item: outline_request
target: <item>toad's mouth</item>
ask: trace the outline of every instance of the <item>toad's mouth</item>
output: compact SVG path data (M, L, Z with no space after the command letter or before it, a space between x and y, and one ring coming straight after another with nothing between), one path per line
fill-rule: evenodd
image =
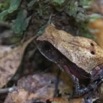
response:
M79 67L74 63L69 60L61 53L56 49L53 45L46 41L37 41L36 45L37 45L38 48L42 55L48 59L49 60L57 64L61 69L65 70L68 74L76 76L81 82L84 82L85 80L89 82L90 80L90 74L86 72L86 71Z

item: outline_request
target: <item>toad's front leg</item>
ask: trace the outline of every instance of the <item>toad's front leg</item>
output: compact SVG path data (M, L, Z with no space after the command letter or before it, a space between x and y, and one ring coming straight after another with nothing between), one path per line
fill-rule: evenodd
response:
M86 87L82 87L80 86L78 78L75 77L74 82L75 80L74 90L73 97L79 97L89 93L89 92L93 92L93 91L97 90L98 86L102 83L102 80L99 80L91 83L87 86Z
M81 87L79 82L78 77L77 79L74 75L72 76L73 80L73 81L75 84L74 83L75 89L73 95L73 97L79 97L85 95L86 95L85 102L86 103L92 103L92 96L95 91L96 93L96 91L100 85L103 81L103 66L99 65L101 66L96 66L98 67L94 68L91 74L91 81L88 85L87 87Z
M84 102L82 103L93 103L93 101L92 94L95 89L96 91L98 84L97 86L96 82L90 84L86 87L81 87L79 84L79 82L78 77L77 79L74 75L73 77L75 82L74 87L74 91L72 97L72 98L81 97L79 96L84 96Z

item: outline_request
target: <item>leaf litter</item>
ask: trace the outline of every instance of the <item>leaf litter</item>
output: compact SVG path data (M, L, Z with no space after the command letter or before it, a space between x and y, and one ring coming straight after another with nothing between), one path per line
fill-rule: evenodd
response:
M25 8L26 6L26 2L24 1L22 2L19 2L22 0L9 0L10 7L6 8L4 8L4 12L1 12L0 15L1 13L0 17L4 20L8 18L9 17L9 19L14 19L14 18L15 17L11 15L19 12L17 11L20 11L23 6L23 10L24 9L32 10L30 11L30 15L31 15L31 11L33 11L34 16L32 21L34 20L32 27L30 24L29 28L30 28L28 35L29 33L29 38L30 36L30 35L34 34L35 31L37 31L38 28L41 27L41 23L43 25L45 20L46 21L48 20L43 18L48 17L47 13L55 15L52 19L55 23L55 24L59 24L58 27L60 26L61 27L64 29L65 29L70 32L70 28L69 30L70 27L72 31L72 35L74 33L76 35L81 34L83 36L88 34L84 32L80 33L84 28L81 28L81 23L76 23L76 25L79 25L75 27L75 21L74 19L77 19L81 21L81 19L84 20L87 15L85 16L86 15L82 16L81 13L83 14L85 10L82 6L80 2L89 3L87 2L91 0L82 0L78 1L73 0L73 2L68 5L69 2L65 2L64 5L66 5L66 9L64 10L61 8L63 3L62 2L63 1L65 0L61 0L61 4L60 3L58 0L53 0L54 2L55 3L61 5L60 8L57 7L59 6L52 6L50 2L50 5L47 4L51 1L47 0L45 1L37 0L29 0L31 1L26 0L28 5L29 4L31 5L29 6L28 7L32 6L30 7L32 8ZM53 11L57 8L57 11L56 13L52 12ZM22 28L20 28L20 32L24 32ZM66 14L70 14L66 17L65 13L66 11ZM74 1L77 2L77 5L75 5ZM77 28L81 30L78 32ZM53 9L49 9L51 6ZM11 11L10 14L8 11L10 10ZM57 12L60 11L63 10L63 12ZM72 17L71 17L72 19L68 16L74 16ZM60 18L55 18L56 16ZM16 25L19 23L17 22L15 25ZM82 12L80 12L82 9L83 13ZM28 21L28 19L24 20L27 21ZM77 14L77 15L75 17L75 14ZM68 22L68 19L70 19L70 20ZM25 3L22 5L23 2ZM36 6L39 5L39 7ZM64 15L61 15L62 13ZM25 24L24 22L23 26ZM77 101L74 102L77 103ZM99 1L101 0L96 0ZM40 11L39 9L40 6ZM16 16L16 18L15 21L17 18ZM79 26L80 28L77 27ZM44 3L42 3L43 1ZM46 1L47 3L45 3ZM10 9L8 8L12 8ZM37 12L38 10L38 14ZM49 10L50 12L48 12ZM58 15L59 13L60 15ZM79 16L78 14L80 14ZM14 17L12 18L10 17ZM34 28L35 30L33 30ZM16 2L18 3L15 3ZM64 6L63 7L64 9ZM74 9L75 8L77 9ZM12 12L14 13L11 13ZM9 13L9 16L8 15ZM20 23L21 25L21 22ZM66 27L68 28L65 28ZM26 31L27 33L27 30ZM90 37L90 34L89 35Z
M1 49L0 60L0 88L2 88L5 84L6 86L6 84L13 76L17 70L20 65L21 61L22 61L23 55L25 51L25 50L28 45L35 37L35 36L31 38L22 44L16 47L12 48L13 47L9 47L3 46L5 47L1 46L0 49Z
M26 77L21 78L18 82L17 85L17 90L10 93L8 95L4 103L82 103L83 99L81 98L75 99L71 100L73 99L68 100L68 96L66 94L67 91L69 90L68 85L66 85L64 81L60 79L60 81L58 87L58 91L60 92L58 92L60 96L58 97L54 97L55 86L56 80L56 76L52 74L48 73L35 73L37 74L30 75Z

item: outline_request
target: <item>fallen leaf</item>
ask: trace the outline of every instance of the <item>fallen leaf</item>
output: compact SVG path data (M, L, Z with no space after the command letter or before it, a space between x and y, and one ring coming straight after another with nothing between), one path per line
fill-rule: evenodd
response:
M10 46L5 46L7 45L4 46L0 45L0 58L4 58L2 57L6 56L6 54L12 50L12 47Z
M50 74L37 73L37 74L26 76L28 77L24 77L18 81L17 90L18 91L14 91L10 93L9 93L4 103L34 103L34 102L36 103L37 101L41 103L49 103L46 101L50 101L50 103L68 103L68 99L66 94L65 96L65 92L69 91L68 90L68 85L67 85L61 80L60 79L58 87L59 93L61 93L61 97L59 98L55 98L53 97L54 95L55 90L56 76L49 73Z
M69 98L67 102L65 99L61 98L55 98L51 99L51 103L84 103L84 99L82 97L80 98L70 99Z
M53 75L49 74L39 73L40 74L29 75L31 76L24 77L18 81L18 85L17 88L18 90L11 93L9 93L9 94L5 102L6 103L10 103L8 102L12 100L13 103L32 103L34 100L34 102L38 100L38 101L42 101L43 103L50 99L53 99L55 89L56 77ZM65 88L67 92L68 85L67 85L62 81L60 80L58 87L58 89L62 96L64 94L65 90Z
M83 69L87 72L90 73L93 68L98 65L102 63L103 63L103 52L102 48L97 45L93 40L83 37L77 36L73 36L70 34L62 30L60 30L56 29L53 25L49 25L45 30L45 31L43 35L38 37L37 40L42 41L48 41L50 43L58 50L68 59L74 63L79 67Z
M20 64L23 57L23 56L25 49L30 42L35 38L35 36L33 37L27 41L22 44L18 46L13 48L11 47L3 46L5 47L1 46L0 47L0 88L4 86L13 76L17 70Z

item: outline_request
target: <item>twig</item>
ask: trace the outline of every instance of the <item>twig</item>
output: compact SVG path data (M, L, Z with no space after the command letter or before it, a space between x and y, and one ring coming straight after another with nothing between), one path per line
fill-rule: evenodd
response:
M14 91L18 89L14 86L13 87L0 89L0 94L3 93L13 92Z

